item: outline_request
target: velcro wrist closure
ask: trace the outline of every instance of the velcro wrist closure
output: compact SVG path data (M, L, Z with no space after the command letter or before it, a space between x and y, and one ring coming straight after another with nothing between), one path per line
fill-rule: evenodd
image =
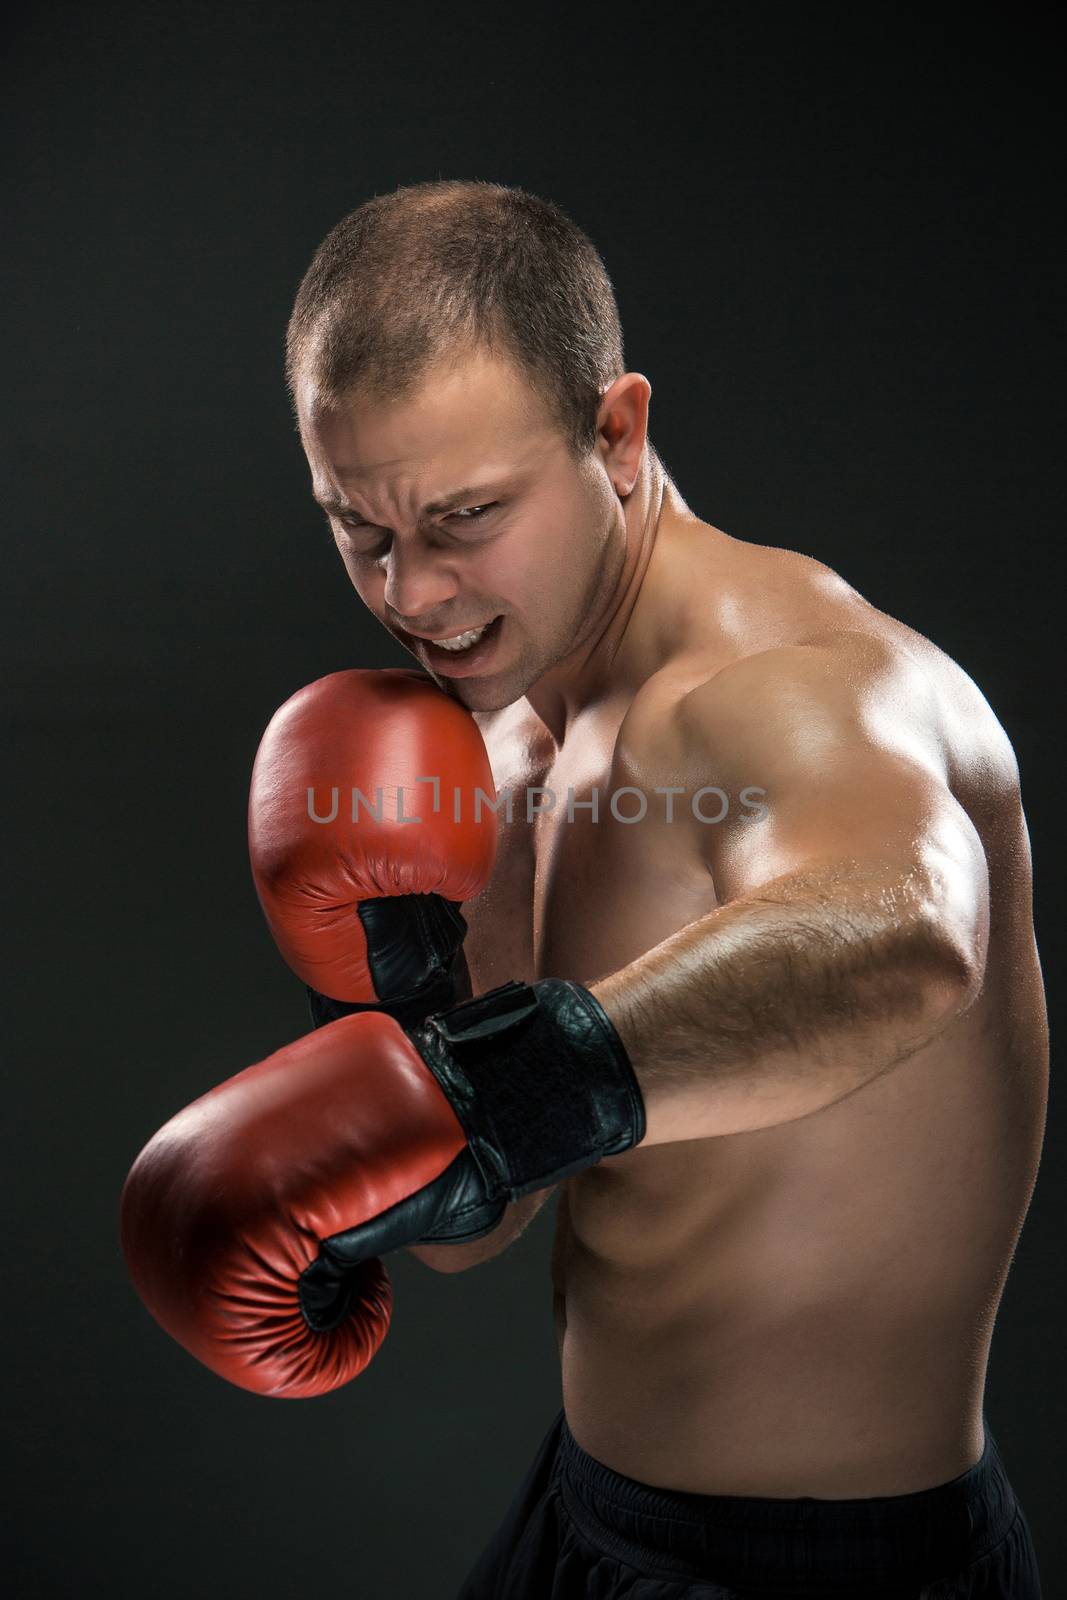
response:
M503 1193L509 1201L552 1184L639 1143L646 1131L643 1099L625 1048L602 1007L589 990L568 980L546 979L530 984L512 982L432 1017L410 1037L452 1104L490 1193Z

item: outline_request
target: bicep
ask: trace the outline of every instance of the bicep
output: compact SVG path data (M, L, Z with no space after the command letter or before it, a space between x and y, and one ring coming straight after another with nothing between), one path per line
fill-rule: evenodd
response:
M721 902L757 895L770 884L795 880L819 886L865 883L865 893L926 902L930 913L972 952L981 943L988 912L987 866L983 846L970 817L949 788L937 743L925 725L920 685L913 690L911 713L903 686L826 652L801 648L775 652L722 684L714 680L686 704L679 732L688 743L687 756L726 773L723 788L759 793L759 809L732 806L723 824L700 829L700 848Z

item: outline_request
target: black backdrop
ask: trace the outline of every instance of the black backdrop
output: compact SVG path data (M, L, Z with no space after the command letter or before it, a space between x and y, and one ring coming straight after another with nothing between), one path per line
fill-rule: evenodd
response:
M874 602L932 636L977 678L1016 743L1034 839L1042 952L1054 1006L1061 960L1057 474L1052 453L1063 425L1054 319L1062 253L1053 36L1036 10L1002 20L926 6L655 8L643 16L546 4L518 20L500 9L190 4L38 6L7 27L2 105L7 163L3 677L9 772L8 869L8 1362L13 1387L6 1567L18 1595L281 1597L306 1592L449 1597L501 1514L559 1400L547 1273L552 1206L504 1258L450 1279L395 1257L395 1328L370 1370L352 1386L316 1403L271 1403L230 1388L200 1368L152 1324L127 1282L117 1244L116 1205L125 1170L147 1135L203 1089L304 1030L302 1001L263 929L246 868L243 813L250 762L270 711L298 685L345 665L406 664L401 651L360 612L309 496L280 374L283 328L300 273L327 227L370 194L435 176L474 176L521 184L563 203L599 245L618 289L630 365L653 383L653 437L693 509L736 535L808 551L837 568ZM1061 1513L1065 1327L1058 1205L1066 1169L1055 1086L1045 1163L1001 1312L990 1371L988 1413L1034 1528L1050 1592L1067 1576L1067 1534Z

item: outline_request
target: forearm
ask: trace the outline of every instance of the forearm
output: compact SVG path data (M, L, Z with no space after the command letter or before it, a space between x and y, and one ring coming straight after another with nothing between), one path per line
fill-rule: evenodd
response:
M591 986L627 1048L646 1101L646 1145L758 1129L805 1116L841 1098L936 1036L975 993L975 972L961 941L952 940L931 910L929 888L914 875L875 870L825 869L778 879L756 895L739 898L672 936L629 965Z

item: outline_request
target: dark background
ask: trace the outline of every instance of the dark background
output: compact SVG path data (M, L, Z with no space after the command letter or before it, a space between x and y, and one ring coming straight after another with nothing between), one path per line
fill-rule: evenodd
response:
M693 510L736 535L811 552L958 658L987 693L1019 752L1036 857L1039 934L1053 1001L1061 965L1059 471L1062 378L1054 319L1062 269L1057 60L1043 12L965 13L918 6L652 8L647 14L546 4L517 22L496 9L198 4L35 8L8 32L1 94L7 162L3 672L9 824L8 1291L10 1593L38 1596L450 1596L501 1515L559 1401L547 1271L553 1207L496 1263L447 1279L396 1256L394 1331L364 1377L316 1403L271 1403L226 1386L161 1333L133 1294L117 1244L117 1201L124 1174L143 1141L183 1103L305 1029L301 993L272 948L250 885L243 829L248 770L268 715L298 686L341 666L406 664L398 647L362 614L311 501L282 383L282 337L292 297L314 247L338 217L378 191L442 175L518 183L561 202L600 247L619 293L629 364L653 383L653 437ZM1034 1529L1050 1594L1067 1573L1063 1494L1063 1111L1054 1082L1046 1160L1000 1314L987 1391L990 1420Z

